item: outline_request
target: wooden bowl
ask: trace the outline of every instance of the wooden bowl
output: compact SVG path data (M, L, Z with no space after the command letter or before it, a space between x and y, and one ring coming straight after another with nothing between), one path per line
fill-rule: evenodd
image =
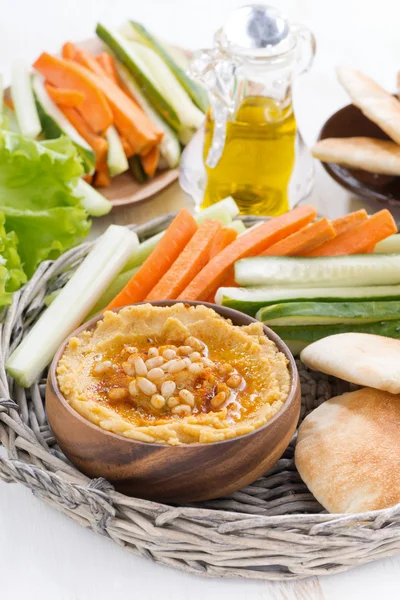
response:
M48 420L59 446L70 461L81 471L91 477L103 477L109 480L118 491L128 495L165 502L191 502L224 496L253 482L274 465L286 449L296 429L300 411L300 382L295 362L288 348L276 334L265 326L264 332L288 358L291 377L291 387L289 396L282 409L265 425L246 435L215 443L173 446L135 441L106 431L91 423L71 408L59 390L56 378L56 367L69 338L60 346L49 369L46 393L46 405ZM240 326L252 323L256 320L230 308L199 302L186 302L191 305L202 304L211 308L225 318ZM83 330L92 328L103 315L99 315L83 325L69 336L75 336ZM156 306L171 306L175 301L152 302Z
M394 205L400 205L400 177L374 174L361 170L352 169L336 164L323 162L324 169L342 186L363 199L383 202ZM328 138L369 137L386 140L391 139L376 124L371 121L355 105L351 104L344 107L332 115L325 123L319 135L320 140Z

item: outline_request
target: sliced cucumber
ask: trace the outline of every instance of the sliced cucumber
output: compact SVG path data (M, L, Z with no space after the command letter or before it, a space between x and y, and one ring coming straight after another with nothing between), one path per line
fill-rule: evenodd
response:
M76 193L81 197L81 204L91 216L102 216L109 213L112 208L111 202L107 199L93 187L82 179L79 179L76 189Z
M285 287L350 287L400 284L400 254L361 254L357 255L330 257L312 258L281 257L265 256L241 259L235 263L235 279L238 284L244 286L273 285Z
M293 354L298 354L308 345L318 340L331 335L350 332L355 333L367 333L386 337L400 339L400 320L391 320L371 323L357 324L317 325L305 327L286 327L274 326L273 329L276 334L280 336L289 347Z
M138 268L135 268L128 271L120 273L113 281L94 306L87 317L88 319L104 310L109 304L119 293L125 286L133 276L137 272Z
M129 165L131 172L139 183L144 183L147 181L148 177L143 168L139 155L133 155L129 160Z
M143 62L143 58L136 53L130 42L126 41L119 33L106 27L102 24L98 24L96 30L98 36L126 67L131 74L135 79L143 92L156 110L175 131L179 131L181 124L178 115L175 110L165 98L158 88L153 82L146 64Z
M400 253L400 234L394 234L381 241L377 243L374 249L374 253Z
M37 108L42 126L43 134L46 139L53 139L64 135L70 138L76 147L80 156L86 173L93 174L96 160L94 151L84 139L79 134L49 96L42 80L39 75L34 75L32 85Z
M128 170L129 166L127 158L125 154L119 134L114 126L110 126L106 133L106 137L108 144L107 163L109 168L110 176L113 177L118 175Z
M3 77L0 73L0 117L3 113L4 109L4 92Z
M257 319L270 326L310 325L349 324L366 323L380 321L395 320L400 318L400 302L394 301L385 302L375 301L367 302L290 302L263 307L256 314Z
M161 156L165 159L169 168L174 168L179 164L181 153L181 147L177 136L170 126L166 123L152 107L136 82L125 67L117 63L117 68L119 76L128 90L138 102L141 107L151 120L164 134L159 146Z
M3 121L1 125L3 129L14 132L15 133L20 134L20 131L16 117L15 112L6 105L4 105L3 110Z
M204 89L191 79L165 48L143 25L131 20L130 24L136 34L139 41L146 44L155 52L156 52L159 56L169 68L194 103L203 113L207 111L208 105L207 95Z
M204 120L204 114L195 106L186 92L181 86L179 82L160 57L149 47L136 41L127 42L135 56L139 57L143 65L145 65L147 70L147 76L175 111L179 118L180 124L178 132L181 142L187 144L193 134L202 124Z
M233 229L236 231L237 231L238 235L239 235L246 232L246 228L242 220L233 220L228 226L228 228Z
M206 219L214 219L220 221L223 226L227 226L239 213L239 209L233 198L228 197L223 200L199 212L194 215L195 220L200 224ZM127 262L123 270L124 272L133 268L140 266L152 252L166 231L163 231L142 242L134 253Z
M31 76L29 71L22 63L15 63L12 68L11 85L11 95L18 124L21 134L27 137L35 138L41 133L42 128L32 89Z
M311 300L325 302L353 302L374 300L385 301L400 301L400 284L391 286L378 286L347 288L284 288L272 287L250 288L236 288L222 287L218 289L216 296L216 303L236 309L252 316L256 314L259 309L272 304L291 302L297 302Z

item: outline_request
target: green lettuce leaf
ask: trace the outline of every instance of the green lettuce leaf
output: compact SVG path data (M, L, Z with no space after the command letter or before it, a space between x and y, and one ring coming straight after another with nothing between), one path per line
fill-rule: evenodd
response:
M5 219L4 214L0 213L0 307L11 303L12 293L28 280L22 268L21 261L17 248L18 240L14 231L7 233L4 227Z
M14 231L19 241L18 251L26 274L30 278L40 262L47 259L55 259L62 253L82 241L89 231L90 225L87 213L80 205L80 198L74 191L79 177L83 174L83 168L75 147L69 139L65 138L40 142L29 139L9 131L0 130L0 210L6 216L5 227L7 232Z

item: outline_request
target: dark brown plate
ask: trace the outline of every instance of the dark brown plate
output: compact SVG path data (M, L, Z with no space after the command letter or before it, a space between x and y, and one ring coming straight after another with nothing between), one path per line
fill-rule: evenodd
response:
M352 169L332 163L322 163L327 172L342 186L363 199L383 202L400 206L400 177L373 174L365 171ZM351 104L344 107L335 113L325 122L318 139L356 137L369 137L386 140L390 139L378 126L371 121L355 106Z
M59 390L56 378L56 367L69 338L60 346L49 369L46 393L46 407L49 423L60 447L69 460L80 470L91 477L104 477L113 483L118 491L128 495L166 502L185 502L203 500L226 495L253 482L274 465L286 449L296 429L300 411L300 382L295 362L288 348L276 334L265 326L264 332L288 358L291 377L291 385L289 395L283 407L268 423L248 434L219 442L204 444L192 444L177 446L140 442L104 430L88 421L70 407ZM248 325L256 320L230 308L199 302L185 302L190 305L203 304L212 308L225 318L230 318L235 325ZM84 329L93 328L102 315L98 315L70 335L74 336ZM172 305L177 301L163 301L151 303L158 306Z

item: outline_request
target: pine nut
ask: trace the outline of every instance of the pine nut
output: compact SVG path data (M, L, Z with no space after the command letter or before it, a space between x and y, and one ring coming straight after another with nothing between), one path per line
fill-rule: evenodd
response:
M179 393L179 395L185 403L186 404L192 407L194 407L195 403L195 399L193 393L186 389L182 389Z
M176 356L176 351L173 349L169 348L163 351L162 355L166 360L171 360L175 358Z
M165 374L163 370L161 368L157 367L152 369L147 373L147 378L151 381L157 382L163 378Z
M190 406L181 404L180 404L177 406L173 407L171 411L173 414L182 415L187 415L191 413L191 409Z
M127 375L131 377L133 377L136 375L136 371L134 365L131 364L127 361L126 361L122 363L122 368L126 374Z
M159 394L154 394L151 398L150 402L153 407L153 408L158 409L158 410L163 408L165 405L165 399Z
M129 355L127 359L127 362L131 364L134 364L135 360L139 357L137 357L137 353L136 353Z
M210 359L206 357L202 357L201 360L204 366L211 368L215 367L215 366L214 362Z
M172 397L168 399L167 403L170 408L173 408L179 405L179 401L176 397Z
M134 365L136 372L137 375L142 377L147 375L147 368L145 364L143 359L141 357L137 357L136 359L135 357Z
M151 382L147 379L143 377L139 377L137 380L137 384L139 388L145 395L150 396L151 396L157 393L157 388L155 384Z
M215 396L211 400L211 406L215 408L217 408L222 405L225 401L226 400L226 396L225 392L221 391Z
M205 345L202 341L197 338L193 336L189 337L185 339L185 344L190 346L196 351L202 352L204 350L205 346Z
M129 391L125 388L119 387L115 387L117 388L112 388L108 393L108 398L113 401L123 400L123 399L127 397Z
M128 353L133 354L137 353L138 351L136 347L128 346L126 346L125 349Z
M148 357L150 358L157 357L159 354L158 348L152 347L148 349Z
M171 381L167 380L169 381L164 381L161 386L161 393L163 397L168 399L169 398L174 394L176 387L175 381Z
M105 362L101 362L97 363L93 370L95 374L101 374L106 372L113 367L111 361L103 361Z
M175 373L179 372L183 370L188 366L186 361L184 360L173 360L169 362L168 373Z
M238 388L241 384L242 382L242 378L241 376L237 374L234 374L230 376L226 382L228 386L234 389Z
M195 375L197 375L203 371L204 367L204 365L203 364L199 362L197 362L190 364L190 366L188 368L189 372Z
M129 384L128 389L130 396L135 397L139 395L139 391L136 380L132 380Z
M201 360L201 354L198 352L192 352L189 356L191 362L196 362Z
M230 374L234 369L230 364L226 363L225 363L218 366L218 373L223 376L224 375Z
M145 364L148 370L149 369L150 370L151 369L159 367L164 363L164 359L162 357L158 356L157 356L147 360Z
M193 348L191 346L187 345L183 346L180 346L177 351L179 355L184 356L186 356L192 353L193 352Z

